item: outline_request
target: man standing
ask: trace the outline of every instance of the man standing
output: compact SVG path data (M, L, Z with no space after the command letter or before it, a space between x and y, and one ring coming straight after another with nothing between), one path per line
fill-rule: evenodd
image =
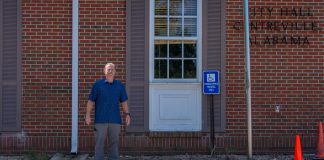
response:
M87 125L91 125L91 113L94 107L95 109L94 131L95 137L95 160L104 160L104 148L105 140L108 134L109 147L109 151L108 156L109 160L119 160L119 139L121 120L119 105L121 103L125 116L126 114L125 122L127 126L130 124L131 119L129 111L127 102L128 98L124 85L119 81L114 79L115 74L116 72L114 63L107 63L104 68L105 78L97 81L94 83L89 96L87 104L86 118L85 120Z

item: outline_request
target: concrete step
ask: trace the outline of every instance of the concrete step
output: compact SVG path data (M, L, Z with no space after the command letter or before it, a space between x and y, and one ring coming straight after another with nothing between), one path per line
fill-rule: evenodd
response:
M89 155L89 154L72 155L64 155L60 153L57 153L53 155L50 160L87 160Z

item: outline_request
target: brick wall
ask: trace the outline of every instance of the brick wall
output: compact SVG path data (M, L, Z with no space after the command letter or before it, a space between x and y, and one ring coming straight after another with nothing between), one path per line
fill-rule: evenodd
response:
M69 136L71 128L71 64L72 12L72 4L70 0L27 0L22 2L22 67L23 71L22 86L22 130L29 136Z
M324 2L316 0L310 1L306 0L279 2L263 2L255 0L250 2L251 14L250 20L260 26L251 30L251 59L253 134L254 138L253 145L256 152L279 152L287 153L292 152L295 134L301 134L303 149L313 150L316 144L317 122L323 118L324 82L324 37ZM71 121L71 90L72 0L23 0L22 5L23 29L22 42L23 86L22 109L22 133L15 135L0 135L0 152L4 153L15 152L23 152L32 150L47 152L69 152L70 147ZM87 97L94 81L102 77L102 68L105 63L112 62L117 64L117 78L124 82L126 78L125 55L126 35L125 24L126 4L125 0L103 1L79 0L79 19L79 151L84 152L93 152L93 135L91 126L86 126L83 121L85 113ZM239 0L227 0L226 62L227 103L226 110L226 133L216 135L215 144L218 153L245 152L247 143L245 94L244 83L244 53L243 2ZM209 133L159 133L125 134L123 131L121 139L122 152L138 154L145 153L155 153L163 149L165 153L207 153L209 146ZM276 28L267 22L275 22L280 25ZM279 112L274 111L277 105L281 106ZM298 30L294 26L295 22L302 28ZM300 8L303 15L299 15ZM298 41L298 35L302 40ZM286 36L285 40L281 36Z
M22 42L23 50L23 89L22 124L22 135L7 136L3 135L2 151L8 151L18 149L19 151L30 150L40 150L52 152L56 150L69 149L70 144L71 126L71 81L72 67L71 63L72 41L72 1L68 0L31 0L22 2L23 32ZM85 114L87 98L92 85L95 80L102 78L103 74L102 70L104 65L108 62L114 62L117 66L117 73L116 78L125 83L125 53L126 39L125 20L126 1L101 1L79 0L79 121L80 148L93 149L93 134L91 126L86 126L83 120Z
M31 1L23 1L23 5L23 64L23 130L29 134L42 135L48 135L54 133L59 133L56 135L70 135L71 99L71 71L72 67L71 63L72 27L72 2L68 0L55 1L45 0ZM92 85L96 79L102 78L103 74L102 70L104 65L108 62L112 62L117 64L117 74L116 78L125 82L125 22L125 1L79 1L79 65L79 99L80 119L84 119L87 97ZM83 121L80 122L81 133L89 132L89 127L84 128Z
M323 65L324 59L323 26L324 28L324 2L303 0L293 1L255 1L249 1L250 15L251 29L250 28L251 39L251 78L252 100L252 114L253 136L293 136L296 134L301 134L307 136L315 136L317 133L317 124L319 120L322 120L324 111L323 105L324 91L323 81L324 69ZM240 134L246 134L246 116L244 74L244 39L243 18L243 2L238 0L227 0L227 62L227 96L228 100L227 111L227 132L229 135ZM280 105L280 111L275 113L275 106Z

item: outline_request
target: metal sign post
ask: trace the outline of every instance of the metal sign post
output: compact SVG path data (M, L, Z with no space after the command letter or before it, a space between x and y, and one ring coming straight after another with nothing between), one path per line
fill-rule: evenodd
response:
M213 102L214 94L220 94L220 86L219 75L219 71L215 70L208 70L203 72L203 93L206 95L208 95L208 99L210 100L210 132L211 154L213 154L215 148L214 145L215 138L214 131L214 107Z
M210 132L211 148L212 148L211 151L211 155L213 155L215 149L214 140L215 142L215 137L214 133L215 135L214 126L214 111L213 102L213 98L214 98L212 94L211 94L208 96L210 100Z
M251 101L251 89L250 70L250 44L249 37L250 39L249 26L249 13L248 0L244 0L244 30L245 32L244 36L245 52L245 79L246 95L247 115L248 136L248 159L252 159L252 120Z

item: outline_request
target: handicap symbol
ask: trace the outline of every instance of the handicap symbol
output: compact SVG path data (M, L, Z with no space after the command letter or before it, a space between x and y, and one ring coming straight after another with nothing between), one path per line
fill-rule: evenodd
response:
M207 74L207 82L215 82L215 74Z

